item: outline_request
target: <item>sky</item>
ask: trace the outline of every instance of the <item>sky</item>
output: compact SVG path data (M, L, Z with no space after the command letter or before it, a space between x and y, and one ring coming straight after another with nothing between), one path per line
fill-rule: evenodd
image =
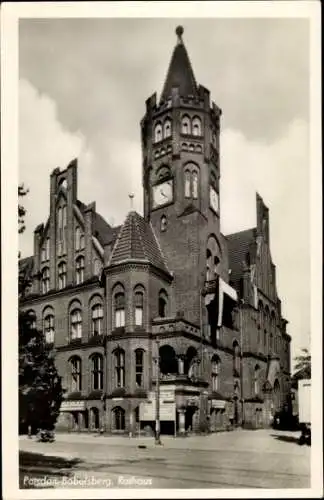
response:
M73 158L78 157L78 198L87 203L96 200L97 211L112 225L121 224L130 208L129 193L135 193L134 208L142 214L142 195L140 121L145 113L145 100L155 92L160 95L176 39L175 28L179 23L185 28L183 37L197 81L211 90L211 97L222 110L221 133L221 230L225 234L256 226L256 190L270 209L270 238L272 259L277 267L277 285L284 315L289 321L287 331L292 337L292 358L304 347L310 347L310 324L309 171L310 167L309 134L309 27L308 19L239 19L116 18L112 19L22 19L19 24L19 178L30 190L24 201L27 210L26 229L19 242L22 257L33 254L33 231L38 224L46 221L49 211L49 175L56 166L64 169Z

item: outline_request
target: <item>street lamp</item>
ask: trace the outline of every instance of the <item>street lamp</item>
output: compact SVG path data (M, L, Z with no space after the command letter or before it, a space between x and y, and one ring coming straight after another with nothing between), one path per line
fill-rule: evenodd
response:
M156 338L156 341L157 355L154 359L154 360L156 364L156 400L155 423L155 443L156 445L160 445L162 444L160 438L160 367L159 344L159 338Z

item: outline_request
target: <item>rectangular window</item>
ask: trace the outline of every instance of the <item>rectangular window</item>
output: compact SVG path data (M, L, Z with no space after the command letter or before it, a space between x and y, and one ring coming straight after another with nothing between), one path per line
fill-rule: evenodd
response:
M143 308L141 307L136 307L135 310L135 325L138 326L142 326L143 324Z
M213 373L212 376L212 389L214 392L218 391L219 387L218 386L218 375L217 373Z
M142 350L138 350L136 351L135 352L136 374L136 385L139 387L141 387L143 382L143 352Z
M125 326L125 310L123 309L117 309L115 313L115 324L116 328L123 327Z

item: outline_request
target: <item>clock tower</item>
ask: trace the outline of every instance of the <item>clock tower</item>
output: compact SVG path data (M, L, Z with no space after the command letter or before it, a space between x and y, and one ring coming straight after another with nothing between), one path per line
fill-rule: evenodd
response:
M183 29L180 25L176 30L177 42L173 52L161 96L158 102L156 92L146 102L146 113L141 122L143 164L144 216L152 225L170 269L174 273L175 301L175 312L184 316L189 321L199 325L202 320L200 300L201 291L205 284L208 254L208 245L213 247L215 271L226 278L227 266L224 238L220 235L220 188L219 139L221 110L215 103L210 101L210 93L205 87L197 84L187 51L183 41Z

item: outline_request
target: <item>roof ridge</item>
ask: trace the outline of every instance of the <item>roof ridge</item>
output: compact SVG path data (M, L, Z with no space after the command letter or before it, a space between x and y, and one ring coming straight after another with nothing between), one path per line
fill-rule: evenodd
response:
M139 225L139 218L141 218L141 217L135 210L134 214L136 214L135 220L135 224L137 228L139 237L141 244L143 254L146 259L149 259L149 257L147 254L145 246L143 240L141 232Z
M126 222L125 220L124 224L121 225L112 250L108 261L107 266L110 266L111 264L112 258L117 247L117 245L120 239L123 228Z
M163 252L159 241L156 235L151 221L150 220L149 225L151 230L154 238L157 244L163 262L166 268L170 275L172 275L172 273L169 268Z

